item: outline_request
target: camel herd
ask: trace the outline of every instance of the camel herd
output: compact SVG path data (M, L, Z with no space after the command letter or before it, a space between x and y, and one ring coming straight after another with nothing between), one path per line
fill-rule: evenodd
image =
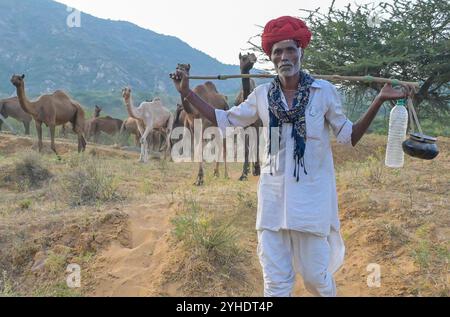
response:
M42 124L46 125L50 130L51 148L59 158L55 143L55 130L57 126L62 126L62 134L67 135L67 124L71 124L73 132L78 136L78 152L85 151L88 139L98 143L100 134L134 136L136 145L140 146L140 162L145 163L149 161L149 144L158 144L157 151L164 151L164 159L170 153L172 144L171 133L176 127L185 127L194 138L194 120L200 120L202 124L202 131L214 125L204 117L186 100L181 97L181 104L178 104L175 114L171 113L163 104L160 98L144 102L136 107L133 102L131 89L127 87L122 90L122 96L129 118L123 121L109 116L100 117L102 107L96 106L93 119L86 119L84 110L80 104L62 91L58 90L51 94L43 95L32 101L27 98L25 87L25 75L13 75L10 82L16 87L17 97L0 100L0 132L5 118L11 117L24 124L25 134L30 135L30 122L34 119L38 138L38 149L40 153L43 147L42 136ZM218 109L229 110L227 97L219 93L215 85L211 82L206 82L195 87L193 91L210 104ZM239 54L240 66L242 74L248 74L256 61L256 56L252 54L243 55ZM242 89L236 100L235 105L239 104L246 99L255 87L255 83L248 79L242 79ZM246 148L244 168L240 180L246 180L249 172L248 153L248 142L246 142ZM204 181L203 163L200 162L196 185L202 185ZM190 69L190 64L179 64L178 67L189 73ZM253 170L253 175L259 175L259 164L255 162ZM217 161L214 173L215 177L219 175L219 163ZM224 145L222 157L226 158L226 145ZM228 177L227 165L225 159L225 177Z

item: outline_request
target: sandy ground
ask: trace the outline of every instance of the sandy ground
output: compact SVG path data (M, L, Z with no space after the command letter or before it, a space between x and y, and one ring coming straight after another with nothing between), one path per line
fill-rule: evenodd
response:
M432 162L408 159L404 169L398 172L383 168L383 156L379 152L385 141L383 137L369 136L354 150L335 148L335 156L343 235L347 249L345 265L335 276L340 296L448 296L449 223L450 162L449 155L450 139L442 138L440 143L442 152L439 158ZM231 170L231 179L214 181L212 177L207 178L207 185L198 190L192 186L196 171L196 165L177 166L167 163L171 175L151 192L137 194L120 205L107 205L104 209L109 210L115 207L128 216L125 225L128 235L128 243L113 238L102 246L89 264L89 280L81 293L85 296L183 296L188 295L261 296L263 283L256 251L256 234L254 230L255 205L251 205L238 228L242 233L241 247L246 255L245 261L239 265L240 275L227 277L225 283L218 277L211 278L210 284L205 285L202 292L185 290L189 281L183 280L176 268L186 266L182 261L190 261L186 251L173 242L171 219L177 214L181 192L190 192L209 210L222 210L225 214L237 200L223 201L224 194L242 191L254 202L256 198L257 177L253 177L245 184L238 182L240 166L236 165ZM0 133L0 158L10 156L25 149L34 148L35 140ZM109 147L89 145L87 152L101 158L113 158L138 168L136 153L126 152ZM381 287L368 287L367 282L371 272L367 269L370 264L378 264L381 269ZM140 175L137 170L121 176L121 186L135 190L143 185L132 175ZM63 157L74 150L76 145L63 140L58 140L57 147ZM294 296L311 296L304 290L300 276L294 291ZM156 177L155 169L150 169L149 180L153 177L154 185L161 182L161 176ZM0 189L1 194L14 195L10 190ZM204 201L205 194L215 201Z

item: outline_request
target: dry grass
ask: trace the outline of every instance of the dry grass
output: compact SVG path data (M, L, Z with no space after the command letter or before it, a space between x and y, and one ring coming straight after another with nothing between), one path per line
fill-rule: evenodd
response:
M377 156L371 156L363 163L352 162L338 167L338 188L344 237L347 245L347 264L343 271L338 274L338 284L344 285L346 295L351 293L351 289L364 287L362 276L367 276L365 269L369 263L379 263L383 269L382 287L378 289L366 289L368 295L381 296L399 295L404 296L449 296L448 275L448 265L450 245L448 228L450 223L448 192L450 192L450 159L449 154L450 144L448 139L440 139L441 155L434 161L423 161L406 157L405 167L401 169L390 169L383 166L384 152Z
M51 155L40 156L44 165L53 175L50 181L43 182L40 187L22 191L9 184L0 187L0 266L3 271L0 295L75 296L90 294L95 285L89 285L76 292L64 287L65 269L68 263L78 263L86 270L88 277L95 281L97 273L91 266L112 242L117 242L126 248L132 248L132 235L129 231L129 214L123 211L145 206L150 210L154 204L168 204L167 214L174 220L167 226L167 232L174 232L174 236L164 241L163 252L158 253L159 294L173 296L260 296L262 292L262 276L256 253L256 234L254 229L256 214L256 178L250 178L250 182L239 182L241 164L231 165L231 179L213 178L211 166L206 167L205 187L193 187L198 164L177 164L156 160L147 165L137 164L137 155L95 146L95 158L73 155L74 145L59 144L64 159L60 163ZM343 234L347 248L346 264L336 277L340 295L348 296L448 296L449 227L450 157L450 139L443 138L440 142L442 154L434 161L428 162L407 158L405 168L394 171L383 166L385 137L367 136L354 151L339 147L334 149ZM10 171L30 143L24 139L0 135L0 172ZM382 287L374 289L366 286L367 266L371 263L378 263L382 269ZM95 185L88 195L77 194L78 199L71 200L71 190L91 181ZM98 199L98 184L106 184L106 198L119 194L120 199ZM300 283L295 290L294 295L305 295ZM90 161L93 165L91 171L86 163ZM79 197L91 197L85 201Z
M77 161L79 162L71 162L72 169L62 177L62 190L66 198L72 206L77 206L117 201L122 198L118 191L118 184L116 178L110 171L108 164L97 159L88 157Z
M4 184L12 187L19 191L23 192L42 187L44 183L51 179L52 175L48 168L48 164L44 161L40 155L35 152L28 151L21 154L11 166L5 166L2 170L0 184Z
M233 224L234 220L227 220L204 210L199 206L198 202L192 199L185 199L183 203L182 208L172 220L173 228L173 234L176 240L186 252L187 257L178 272L179 276L178 279L182 279L186 281L182 287L185 290L189 290L190 294L199 294L204 293L205 287L215 276L226 277L229 279L235 279L241 274L236 268L242 260L243 251L238 245L238 232Z

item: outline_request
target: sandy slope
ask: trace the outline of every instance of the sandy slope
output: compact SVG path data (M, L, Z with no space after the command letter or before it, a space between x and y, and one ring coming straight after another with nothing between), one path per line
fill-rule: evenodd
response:
M435 161L429 162L408 159L405 169L398 172L384 169L381 156L377 156L377 147L384 148L384 138L368 136L360 146L351 152L338 147L335 152L343 236L347 247L346 265L335 275L340 296L380 296L439 295L448 296L449 202L448 198L450 165L449 156L450 140L445 138L441 140L442 155ZM128 214L129 245L115 241L98 253L89 270L91 278L83 294L89 296L183 296L190 293L183 288L187 280L170 278L185 259L171 240L172 225L170 219L175 215L177 206L167 200L175 185L191 192L196 168L192 164L184 167L169 165L170 175L160 192L139 196L121 206L120 211ZM211 285L205 285L205 293L213 295L262 296L262 279L256 253L256 242L254 230L254 212L253 207L242 217L240 227L243 237L241 245L250 259L240 267L243 275L241 280L232 277L223 285L220 279L211 279ZM223 181L207 180L209 184L193 193L202 205L221 212L234 212L236 190L243 191L245 197L255 198L257 177L243 184L236 181L241 166L235 166L232 172L232 180ZM6 156L31 146L31 139L0 135L0 154ZM372 263L380 264L382 269L382 288L367 287L367 266ZM101 156L114 156L125 161L136 160L136 154L98 146L94 150ZM137 188L141 185L131 174L123 176L123 186ZM63 155L76 146L62 141L57 144ZM295 296L308 296L299 279L294 292ZM148 178L160 182L152 173ZM230 201L223 201L224 196L231 196ZM375 159L367 161L368 156L374 156Z

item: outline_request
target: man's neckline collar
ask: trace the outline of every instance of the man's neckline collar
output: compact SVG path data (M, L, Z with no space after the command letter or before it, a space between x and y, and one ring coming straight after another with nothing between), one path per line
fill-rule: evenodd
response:
M322 88L322 86L319 80L316 79L311 85L312 88Z

